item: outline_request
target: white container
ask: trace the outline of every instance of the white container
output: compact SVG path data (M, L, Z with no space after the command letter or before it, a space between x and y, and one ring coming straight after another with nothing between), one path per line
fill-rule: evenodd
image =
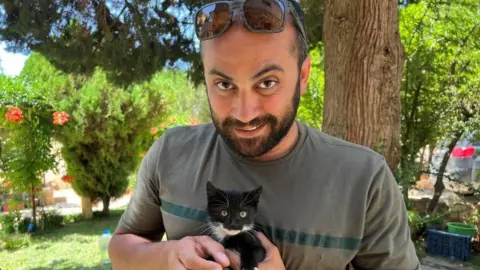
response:
M103 264L110 264L110 261L108 253L108 247L111 237L112 237L111 232L109 229L106 229L102 234L99 240L99 247L100 251L101 261Z

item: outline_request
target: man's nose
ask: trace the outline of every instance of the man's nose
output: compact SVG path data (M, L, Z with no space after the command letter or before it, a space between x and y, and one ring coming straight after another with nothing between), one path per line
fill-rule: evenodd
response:
M248 123L260 115L259 104L259 97L253 93L249 91L240 91L236 98L234 103L234 107L232 113L232 117L244 123Z

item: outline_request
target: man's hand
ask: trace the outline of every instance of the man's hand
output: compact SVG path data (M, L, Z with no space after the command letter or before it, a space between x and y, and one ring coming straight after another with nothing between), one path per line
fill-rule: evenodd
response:
M183 270L221 270L230 265L229 259L227 257L223 246L208 236L197 236L193 237L186 237L178 241L175 246L170 252L168 258L168 269ZM210 256L214 258L216 262L205 260Z
M258 267L259 270L286 270L279 251L277 247L266 238L264 234L259 232L255 235L257 235L266 251L266 256L263 262L260 263ZM234 252L230 250L225 250L230 262L231 267L235 270L240 270L240 259L238 255Z

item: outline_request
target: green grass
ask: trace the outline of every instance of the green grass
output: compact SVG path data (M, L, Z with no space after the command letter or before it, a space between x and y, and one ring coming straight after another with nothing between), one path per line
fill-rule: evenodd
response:
M0 270L21 269L33 269L37 270L58 269L111 269L111 265L103 265L101 261L98 242L100 236L105 229L109 229L113 232L117 224L120 217L124 210L112 210L109 218L98 218L88 221L82 221L64 226L51 232L41 233L32 235L30 246L13 251L0 251Z

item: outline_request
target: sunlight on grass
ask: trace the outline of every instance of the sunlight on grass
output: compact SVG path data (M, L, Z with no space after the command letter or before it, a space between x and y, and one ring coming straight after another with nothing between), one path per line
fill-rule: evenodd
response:
M52 232L39 234L32 236L31 244L27 247L12 252L6 251L0 251L0 267L2 270L19 269L34 269L38 270L43 269L111 269L110 265L103 265L100 260L100 252L98 242L100 236L105 229L115 230L117 223L123 210L112 210L109 218L99 218L89 221L83 221L63 227Z

